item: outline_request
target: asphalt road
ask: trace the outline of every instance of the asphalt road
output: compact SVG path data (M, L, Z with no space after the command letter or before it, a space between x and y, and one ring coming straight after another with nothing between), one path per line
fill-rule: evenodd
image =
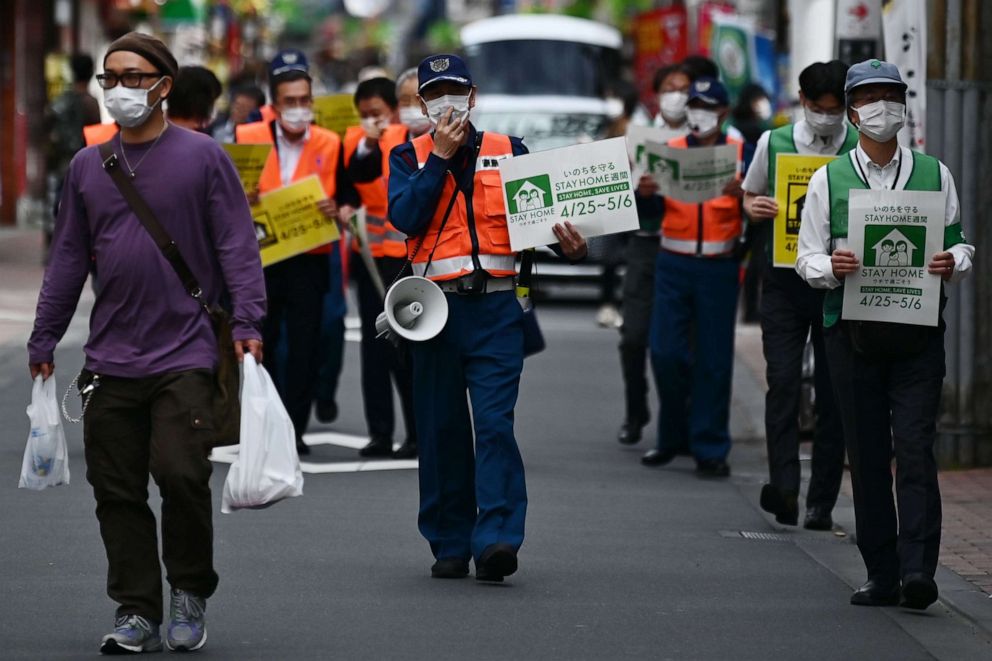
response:
M851 586L863 580L863 568L849 536L777 530L755 505L763 470L761 444L752 413L763 392L744 369L737 369L733 426L738 441L730 458L735 473L729 481L703 481L693 476L691 460L679 459L664 469L646 469L637 462L648 441L633 449L621 448L613 439L623 409L615 333L594 326L591 308L541 308L549 349L526 362L516 427L527 469L530 507L519 572L500 586L429 578L430 552L416 530L417 482L413 469L306 475L305 496L264 510L220 515L218 501L227 465L215 464L216 562L222 584L208 606L209 642L200 656L216 659L899 659L989 659L992 651L987 633L943 603L922 614L848 606ZM38 493L15 489L28 425L23 411L31 392L21 347L0 348L0 415L5 442L0 447L0 586L0 659L71 659L95 657L101 636L112 626L114 604L105 596L105 563L83 465L80 428L69 427L72 485ZM362 434L356 344L349 343L340 396L342 416L330 429L349 434ZM76 323L57 357L60 392L80 364L84 324ZM319 445L312 461L354 461L354 451ZM740 532L772 534L764 539L748 539Z

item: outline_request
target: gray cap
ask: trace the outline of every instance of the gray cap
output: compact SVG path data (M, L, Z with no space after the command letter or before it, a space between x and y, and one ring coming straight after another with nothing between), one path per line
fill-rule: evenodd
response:
M854 88L871 84L892 84L900 86L903 90L907 90L907 85L903 80L897 66L894 64L876 59L871 59L853 65L848 69L845 84L845 94L849 94Z

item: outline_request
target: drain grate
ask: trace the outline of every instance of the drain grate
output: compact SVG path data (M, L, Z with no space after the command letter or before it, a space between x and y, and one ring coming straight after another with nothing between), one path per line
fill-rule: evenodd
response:
M795 534L738 530L720 531L721 536L727 538L744 539L754 541L761 541L787 543L807 543L811 542L824 543L850 543L850 539L844 532L836 532L830 535L816 535L799 533Z

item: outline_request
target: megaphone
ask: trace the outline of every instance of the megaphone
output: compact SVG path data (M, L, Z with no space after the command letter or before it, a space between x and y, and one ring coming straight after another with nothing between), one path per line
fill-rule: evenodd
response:
M419 342L429 340L439 334L446 324L448 313L447 299L441 289L429 279L418 276L409 276L396 281L386 293L384 301L384 310L377 318L375 326L378 337L394 334L411 341Z

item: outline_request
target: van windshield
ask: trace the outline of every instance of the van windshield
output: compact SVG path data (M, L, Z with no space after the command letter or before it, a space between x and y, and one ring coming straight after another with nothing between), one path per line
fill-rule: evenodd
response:
M603 98L609 85L618 78L619 55L615 50L601 46L565 41L539 40L513 40L478 44L467 47L466 52L469 68L481 94L534 95L558 95Z

